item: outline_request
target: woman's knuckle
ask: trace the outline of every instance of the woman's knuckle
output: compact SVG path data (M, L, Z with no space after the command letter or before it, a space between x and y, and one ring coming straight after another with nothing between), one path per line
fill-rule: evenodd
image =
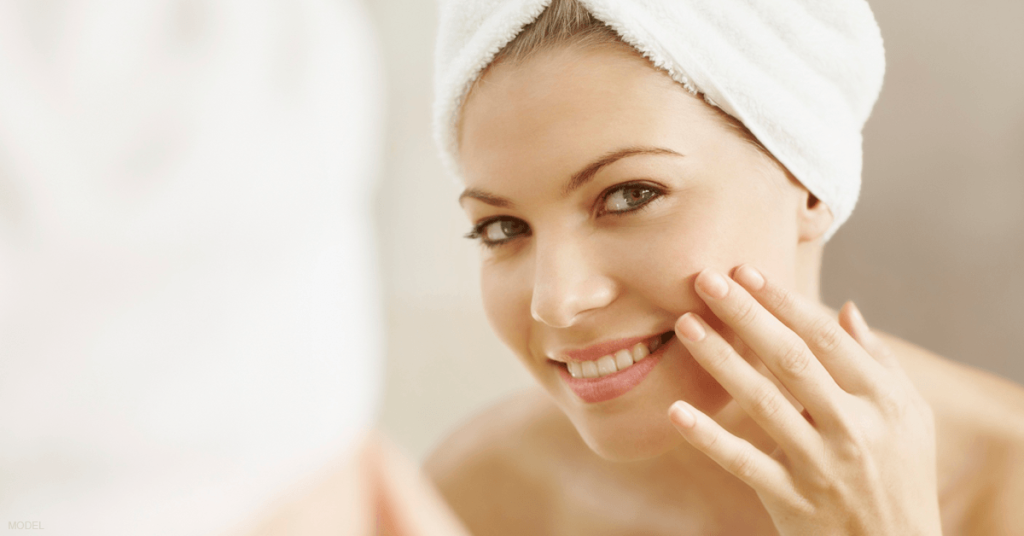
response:
M782 288L774 287L773 291L768 294L767 300L777 316L786 316L792 311L795 306L795 300L791 292Z
M829 492L835 485L835 480L833 476L829 474L827 470L823 467L815 467L805 472L803 476L804 484L806 487L813 491L815 495L821 496Z
M763 388L753 397L753 402L752 411L766 419L770 419L776 416L782 410L778 394L771 389L767 388Z
M863 465L869 455L871 440L869 432L861 428L855 428L847 435L846 440L841 443L837 449L837 454L846 464L850 464L858 466Z
M757 309L756 302L751 299L742 300L742 302L737 310L734 318L737 325L737 327L745 328L751 326L756 321L757 313Z
M814 515L817 509L814 503L805 496L799 494L795 494L788 498L787 502L791 510L795 512L795 515L808 518Z
M695 442L695 446L702 451L706 452L712 450L719 439L720 431L712 430L698 436Z
M758 470L755 458L747 450L742 450L733 457L730 463L728 470L734 475L743 480L749 480L756 476Z
M841 347L843 340L842 334L839 332L839 328L829 319L818 322L812 333L811 339L814 347L826 353L831 353L837 350Z
M859 460L869 448L873 440L873 435L879 431L880 427L872 420L861 414L841 413L835 417L835 422L841 432L842 440L838 442L838 452L845 460Z
M728 361L732 356L731 350L723 345L724 346L718 346L706 354L705 359L708 367L718 370L723 369Z
M793 340L783 344L777 361L778 365L782 371L792 376L798 375L804 372L808 366L810 361L807 354L808 350L805 344L799 340Z
M887 382L876 394L876 404L883 416L891 420L900 421L906 418L912 404L908 397L901 392L898 386L891 382Z

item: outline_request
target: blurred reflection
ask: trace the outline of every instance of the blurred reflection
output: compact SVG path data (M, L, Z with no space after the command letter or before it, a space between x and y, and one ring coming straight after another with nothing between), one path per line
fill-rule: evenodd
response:
M351 448L358 430L372 423L383 343L370 215L375 165L380 147L381 79L374 40L363 7L349 0L118 0L79 2L22 0L0 2L0 409L0 521L39 522L47 534L209 534L237 525L288 486L309 480L324 463Z

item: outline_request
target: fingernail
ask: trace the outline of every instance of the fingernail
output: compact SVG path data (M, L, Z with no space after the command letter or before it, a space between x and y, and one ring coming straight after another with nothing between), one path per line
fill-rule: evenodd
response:
M733 279L749 290L760 290L765 284L765 279L759 271L748 265L743 265L737 269Z
M673 424L688 429L693 427L696 422L696 417L685 402L677 401L671 405L669 412Z
M697 283L702 290L708 295L713 298L718 299L724 298L727 294L729 289L728 284L724 277L715 271L707 270L700 274L698 278Z
M698 342L704 339L706 335L706 331L692 313L686 313L681 317L677 323L676 329L683 337L692 342Z

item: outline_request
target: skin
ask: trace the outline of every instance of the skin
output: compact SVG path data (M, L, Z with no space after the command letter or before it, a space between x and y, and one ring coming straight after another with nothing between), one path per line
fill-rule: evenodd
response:
M540 388L495 407L457 432L427 461L428 472L473 534L811 534L1009 534L1024 524L1013 498L1024 492L1024 391L1016 385L942 359L892 337L869 330L850 304L837 314L820 304L818 285L823 236L832 214L778 164L726 125L712 109L624 45L550 48L519 64L493 64L463 105L459 156L468 193L459 200L468 217L488 239L508 241L482 250L481 283L485 309L493 329L534 377ZM636 388L613 400L588 405L566 387L551 356L611 339L668 332L676 333L657 366ZM720 300L707 291L715 274L724 277L730 292ZM744 264L767 280L764 287L741 285ZM670 407L677 399L696 416L694 425ZM624 211L626 195L647 201L642 210ZM592 171L588 180L567 194L566 184ZM690 341L695 322L705 336Z

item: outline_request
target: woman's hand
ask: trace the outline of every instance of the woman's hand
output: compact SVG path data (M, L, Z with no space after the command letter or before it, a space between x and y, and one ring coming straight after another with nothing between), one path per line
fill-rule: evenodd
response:
M737 268L733 280L709 269L697 276L696 289L716 316L734 331L803 407L802 412L786 399L777 386L743 359L733 347L696 314L686 313L674 325L677 335L697 361L730 393L744 411L775 440L777 447L769 454L728 432L709 417L680 400L669 409L669 417L678 430L695 447L755 490L781 535L917 535L938 536L941 532L937 495L934 422L931 410L887 347L871 332L851 302L842 307L839 323L807 301L765 280L758 271L746 265Z

